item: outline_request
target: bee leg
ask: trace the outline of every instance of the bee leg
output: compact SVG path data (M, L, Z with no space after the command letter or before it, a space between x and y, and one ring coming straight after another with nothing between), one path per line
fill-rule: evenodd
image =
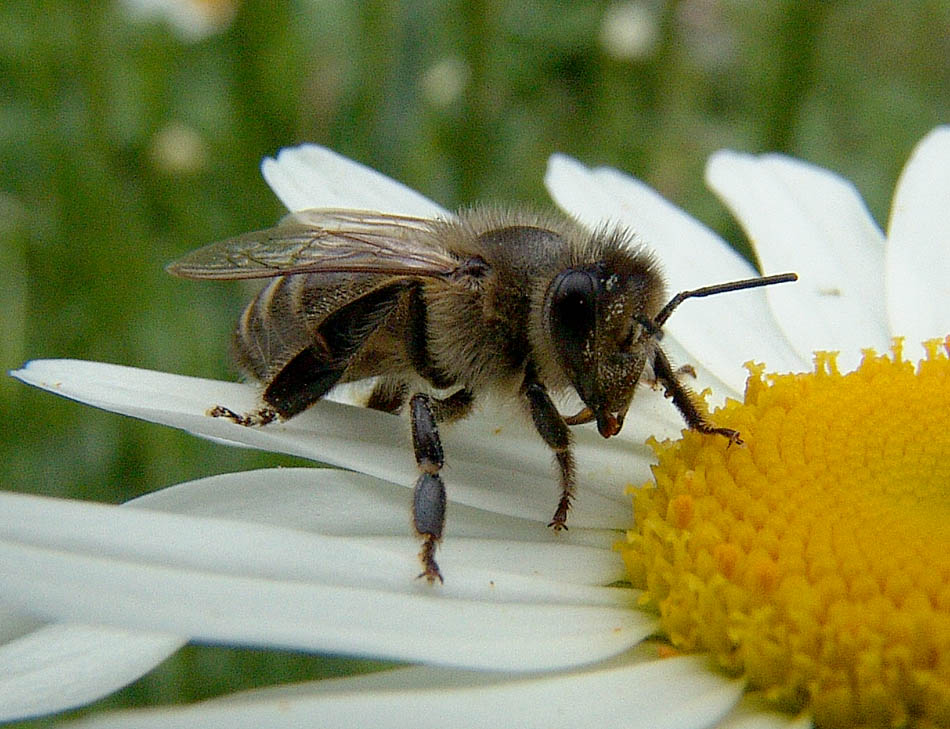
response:
M575 477L575 463L571 447L571 435L567 424L550 398L544 385L539 381L531 368L525 378L523 390L527 398L533 423L537 431L545 442L554 452L560 474L561 495L554 516L548 526L557 531L567 528L566 524L567 516L574 495Z
M689 376L695 379L698 375L694 367L690 364L683 364L673 372L677 379L682 377ZM653 377L643 379L643 382L655 391L663 385L655 374Z
M663 351L657 347L652 364L655 380L663 385L666 397L670 397L689 427L694 430L707 434L718 434L727 438L731 444L742 444L739 432L732 429L716 427L706 419L693 400L689 389L678 380L677 374Z
M217 405L207 411L207 415L211 417L224 417L239 425L250 427L262 426L272 422L278 417L277 413L272 409L265 407L253 412L243 414L239 414L232 410L223 406Z
M675 376L680 377L689 376L693 378L697 378L697 374L696 369L692 365L687 363L682 365L675 370Z
M263 395L264 402L283 419L288 419L302 412L326 394L340 379L345 369L345 364L341 365L329 358L311 345L306 348L289 361L271 381L265 389Z
M238 414L228 408L218 405L209 410L208 414L213 417L224 417L237 424L249 427L266 425L279 418L286 420L300 413L322 397L341 377L345 368L322 356L314 347L310 346L302 350L287 363L268 384L263 393L264 406L256 411L244 414Z
M263 400L284 419L290 418L311 406L340 381L349 364L370 337L389 316L395 308L407 284L397 283L376 289L346 304L327 316L313 335L315 344L306 348L287 363L265 389Z
M431 405L435 419L437 423L452 423L465 417L471 412L474 402L474 395L469 389L461 388L445 398L439 399L431 398Z
M405 402L407 388L404 382L384 378L377 382L366 404L368 408L390 413L397 413L402 407Z
M442 389L450 387L455 384L455 380L444 373L437 365L433 358L428 346L428 317L427 308L421 285L411 288L408 297L408 324L406 330L406 350L413 368L417 373L437 388Z
M424 542L419 556L424 569L418 577L425 577L431 585L436 579L444 582L434 556L436 546L442 538L445 516L446 498L444 484L439 473L444 463L443 450L433 409L433 399L425 394L417 393L410 399L411 430L415 458L421 473L414 487L413 502L413 523L415 529Z
M293 356L268 383L263 393L264 407L257 412L239 416L226 408L214 408L212 412L215 416L226 417L241 425L258 425L273 421L277 417L286 420L302 412L324 396L343 376L348 366L370 337L385 321L396 307L407 283L397 282L371 291L339 308L325 318L312 335L315 344L306 347Z

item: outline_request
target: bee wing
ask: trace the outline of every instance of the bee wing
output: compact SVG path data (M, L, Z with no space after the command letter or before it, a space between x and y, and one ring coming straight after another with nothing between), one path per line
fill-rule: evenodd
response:
M167 267L168 271L177 276L194 279L238 279L263 278L305 273L375 273L393 275L444 276L456 270L460 262L437 244L430 219L387 214L372 211L315 209L292 213L273 228L248 233L197 249Z

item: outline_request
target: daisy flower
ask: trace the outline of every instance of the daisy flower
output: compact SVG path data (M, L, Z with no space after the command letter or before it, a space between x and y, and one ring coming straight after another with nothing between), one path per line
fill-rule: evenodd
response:
M946 725L950 722L950 540L947 528L949 361L937 338L950 334L950 207L950 129L940 128L921 141L900 178L886 237L877 229L852 185L828 172L788 158L719 152L708 163L709 183L743 223L765 272L798 270L801 283L686 303L665 326L664 347L676 361L694 366L699 387L713 390L714 422L742 430L745 447L728 447L723 439L682 432L680 417L660 393L642 389L619 436L606 442L591 428L575 428L580 487L568 534L553 535L546 527L557 495L548 449L524 421L490 406L443 432L450 506L440 561L447 577L444 587L418 582L407 491L416 473L404 420L329 399L287 422L251 430L204 414L218 402L243 412L257 404L254 388L89 362L36 360L14 374L21 380L71 398L227 443L307 456L336 468L271 470L218 476L165 489L119 507L3 493L0 511L0 718L45 714L89 702L130 682L189 640L279 647L389 659L417 665L362 676L265 689L190 705L93 716L85 726L364 726L368 725L732 727ZM755 275L754 269L713 233L628 175L554 156L545 181L558 204L585 223L625 222L657 251L673 291ZM417 215L444 215L443 209L397 183L321 148L304 145L264 162L264 177L289 208L358 207ZM896 335L909 347L927 341L919 366L906 362ZM634 486L635 520L622 486Z

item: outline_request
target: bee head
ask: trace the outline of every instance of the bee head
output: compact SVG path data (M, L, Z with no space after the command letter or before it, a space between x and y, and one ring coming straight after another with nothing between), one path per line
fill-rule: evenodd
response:
M645 365L654 347L656 328L650 325L663 304L664 286L652 258L647 254L619 247L612 250L601 261L573 266L558 273L550 283L545 296L545 321L558 364L596 420L599 431L604 438L616 434L620 429Z

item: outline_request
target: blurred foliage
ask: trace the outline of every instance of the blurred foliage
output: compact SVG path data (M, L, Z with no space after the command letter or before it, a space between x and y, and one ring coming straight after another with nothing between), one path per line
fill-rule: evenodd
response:
M486 199L547 203L542 181L547 156L555 150L629 171L746 249L737 228L703 185L703 162L717 148L785 152L835 170L854 181L883 225L896 176L912 147L933 125L950 120L950 4L942 0L899 3L815 0L756 3L733 0L528 2L411 0L244 2L217 32L191 39L160 20L141 20L121 2L77 0L5 0L0 7L0 323L0 365L7 370L38 357L89 358L206 377L233 378L226 341L245 296L241 285L185 282L167 277L162 265L194 246L274 222L283 212L257 172L260 158L301 141L316 141L391 175L451 208ZM174 431L82 407L4 378L0 383L0 472L6 489L116 502L177 482L221 472L290 462L287 458L223 448ZM324 675L340 666L301 656L191 648L110 702L187 700L260 682ZM188 682L191 675L202 675L203 688Z

